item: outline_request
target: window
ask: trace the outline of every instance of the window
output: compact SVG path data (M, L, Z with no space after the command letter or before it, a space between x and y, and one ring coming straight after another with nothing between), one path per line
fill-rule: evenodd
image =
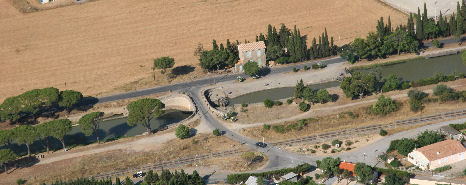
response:
M249 59L251 56L251 51L248 51L247 56Z
M258 50L257 52L257 56L261 56L261 50Z

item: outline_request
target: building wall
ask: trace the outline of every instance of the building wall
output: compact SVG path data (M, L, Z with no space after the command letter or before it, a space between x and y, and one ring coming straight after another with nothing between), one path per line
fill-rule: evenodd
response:
M265 49L258 49L260 50L245 51L239 52L239 57L242 62L243 63L235 65L235 70L238 72L242 72L245 70L241 70L242 68L241 66L251 60L255 62L260 66L258 67L265 67L266 65L266 58Z
M433 161L430 162L430 169L432 170L436 168L451 164L461 161L466 159L466 152L462 152L464 153L461 153L453 155L440 159Z
M413 164L424 170L426 170L427 169L430 162L429 161L423 154L415 150L414 151L408 154L408 161Z

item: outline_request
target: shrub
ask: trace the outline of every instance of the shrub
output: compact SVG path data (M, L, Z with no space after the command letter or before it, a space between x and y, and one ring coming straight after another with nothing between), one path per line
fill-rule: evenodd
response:
M401 166L401 162L397 159L395 158L394 160L390 162L390 165L393 167L397 168Z
M290 172L295 172L293 173L299 174L302 172L306 172L310 170L311 169L311 165L306 163L305 164L299 165L293 168L288 168L271 171L264 172L258 173L247 173L233 174L229 174L227 177L227 183L230 184L237 184L241 182L245 182L249 177L249 176L253 176L267 178L271 178L275 176L281 176L286 174Z
M466 64L466 51L463 51L462 55L461 56L462 61L465 66Z
M441 48L442 46L442 44L437 40L433 40L432 43L436 48Z
M354 143L352 141L348 140L345 142L346 147L347 146L350 146Z
M343 142L339 140L333 140L332 142L332 146L336 146L338 144L340 146L341 146Z
M218 136L222 135L221 134L221 131L217 128L213 130L213 135Z
M263 127L264 130L270 130L271 126L267 124L264 124Z
M453 88L452 90L451 88L447 86L442 84L443 85L437 85L435 88L434 86L433 93L435 96L440 96L440 95L453 92Z
M322 149L325 150L329 149L330 147L330 145L326 144L322 144Z
M295 66L293 69L293 72L298 72L299 70L299 68L298 70Z
M382 129L381 129L379 133L381 136L386 136L388 133L386 130Z
M177 138L183 139L188 138L191 136L190 132L190 128L182 124L180 124L177 128L175 133Z
M444 136L443 136L437 132L433 131L425 131L423 132L417 136L417 142L416 140L417 147L421 147L429 145L444 140Z
M286 102L288 103L286 104L291 104L293 101L291 98L289 100L288 98Z
M399 105L393 100L391 98L381 95L378 99L376 103L372 106L368 108L368 113L378 115L387 115L398 110Z
M337 150L336 149L332 149L331 152L332 153L336 153Z
M243 104L242 102L241 107L243 107L243 108L248 106L248 104L244 103Z
M283 103L280 101L275 101L274 104L276 106L281 106Z
M464 169L463 172L463 176L466 176L466 169Z
M299 105L299 109L304 112L307 112L309 109L309 104L305 103L306 102L301 102Z
M304 67L303 65L303 70L309 70L310 68L309 67L305 65Z
M401 83L401 87L399 87L403 90L408 89L411 87L411 83L409 82L405 82L407 81Z
M260 68L256 62L252 61L250 61L246 62L243 66L244 70L244 73L250 76L255 76L259 75L260 69Z
M287 133L286 132L285 126L281 125L273 125L272 128L275 132L283 134L283 133Z
M392 140L389 147L387 151L388 152L395 150L396 150L402 155L406 156L414 149L416 145L414 140L412 139L405 138L397 140Z
M276 62L279 64L287 64L289 60L289 58L287 57L280 57Z
M410 90L408 93L410 108L411 111L416 112L417 112L423 109L424 107L422 101L424 98L428 96L427 94L421 91L417 90Z
M273 107L274 103L273 101L269 99L265 99L264 102L264 106L268 108L269 108Z
M451 169L452 167L449 165L445 165L447 166L438 167L440 168L435 168L433 171L437 173L443 172Z

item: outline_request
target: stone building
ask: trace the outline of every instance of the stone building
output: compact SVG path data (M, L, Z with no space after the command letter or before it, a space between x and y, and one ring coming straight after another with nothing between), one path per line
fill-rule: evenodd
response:
M262 41L257 41L259 42L255 42L243 44L238 45L239 59L239 60L235 65L235 72L244 72L243 65L249 61L253 61L257 63L259 67L265 67L266 65L266 55L265 51L266 47L264 42Z

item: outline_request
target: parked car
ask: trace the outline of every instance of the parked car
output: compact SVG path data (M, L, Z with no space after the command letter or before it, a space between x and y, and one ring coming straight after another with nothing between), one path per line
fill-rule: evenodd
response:
M258 142L257 141L256 146L263 148L267 147L267 144L262 142Z

